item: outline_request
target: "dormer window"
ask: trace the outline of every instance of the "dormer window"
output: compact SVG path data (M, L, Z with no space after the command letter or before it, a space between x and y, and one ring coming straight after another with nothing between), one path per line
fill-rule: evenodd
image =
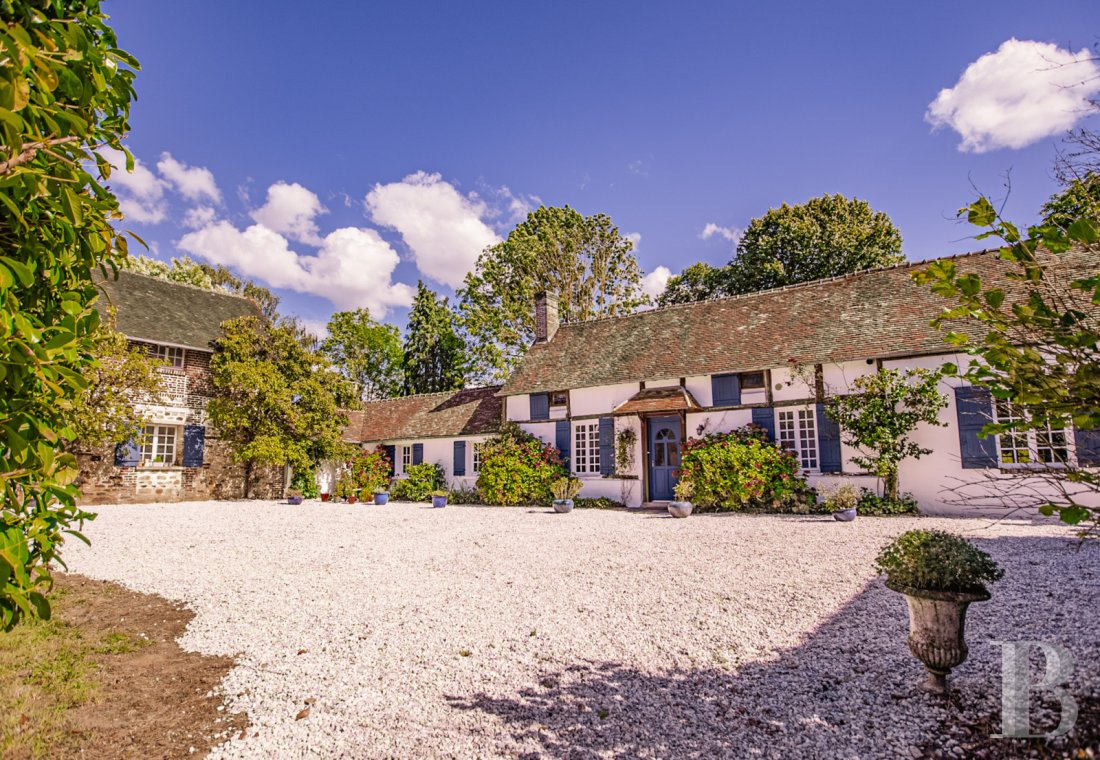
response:
M156 344L152 344L149 349L149 354L151 358L157 359L163 361L167 367L182 369L185 365L185 349L171 346Z

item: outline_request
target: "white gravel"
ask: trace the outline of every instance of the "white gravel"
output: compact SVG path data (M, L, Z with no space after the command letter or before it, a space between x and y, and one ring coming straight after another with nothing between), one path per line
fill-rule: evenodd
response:
M1041 638L1068 646L1079 661L1071 693L1100 684L1100 544L1079 545L1064 527L977 519L862 518L848 525L816 517L701 515L678 521L650 513L576 510L565 515L527 509L309 504L297 507L260 502L104 506L86 530L92 549L72 541L65 554L72 571L188 603L197 615L180 644L201 652L239 657L224 685L228 709L247 711L252 724L245 739L230 738L213 757L909 757L921 743L940 734L941 705L913 689L923 672L904 644L908 625L904 601L875 578L871 560L887 540L913 527L941 527L973 536L1007 568L1007 578L995 587L993 601L971 607L968 629L971 657L952 678L968 711L976 715L1000 707L1000 651L991 641Z

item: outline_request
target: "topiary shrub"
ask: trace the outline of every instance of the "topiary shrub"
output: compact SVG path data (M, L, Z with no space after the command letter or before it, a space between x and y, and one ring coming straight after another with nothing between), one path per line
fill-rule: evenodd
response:
M405 478L395 481L393 496L395 500L406 501L426 501L430 499L432 493L443 489L445 485L445 473L442 467L438 464L424 462L419 464L411 465L405 468Z
M816 503L813 492L801 474L797 457L766 438L766 433L758 427L750 426L730 432L689 439L684 445L680 477L690 481L694 489L692 501L697 511L774 511L808 513Z
M375 492L388 490L392 465L384 448L380 446L373 451L360 453L349 465L350 492L362 499L370 500Z
M912 530L903 534L885 547L876 559L876 566L881 574L885 574L890 587L900 590L906 588L921 590L987 594L985 582L995 582L1003 578L1003 571L988 554L959 536L939 530Z
M477 488L486 504L510 506L535 503L549 503L552 497L550 488L555 481L568 475L557 449L511 424L497 437L488 440L483 444L480 469L477 481Z

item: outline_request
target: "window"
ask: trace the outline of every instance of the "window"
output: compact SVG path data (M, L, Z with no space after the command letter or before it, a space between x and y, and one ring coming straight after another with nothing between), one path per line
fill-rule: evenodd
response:
M579 474L600 474L599 427L598 423L578 423L574 429L574 444L573 457L574 473Z
M798 456L802 470L816 470L818 466L818 454L815 413L813 409L800 409L798 410L783 410L779 412L779 442L785 448L795 452Z
M549 403L550 407L562 407L567 406L568 400L568 396L566 391L554 391L549 394Z
M402 472L406 472L412 463L412 446L401 446L401 452Z
M185 350L181 348L155 344L150 346L149 351L151 358L158 359L165 362L167 367L179 368L183 368L185 364Z
M177 428L173 426L155 425L146 425L143 432L143 442L141 456L143 466L171 466L176 463L177 439Z
M474 442L472 445L472 470L473 474L478 474L480 471L482 458L483 442Z
M1001 464L1005 466L1024 466L1034 464L1066 464L1069 459L1068 435L1065 425L1048 422L1046 426L1038 429L1026 429L1010 430L997 435L998 450ZM1023 422L1026 418L1022 412L1010 402L998 400L995 405L996 422L1000 423Z
M765 386L765 376L763 371L758 372L751 372L741 373L740 377L741 381L741 388L744 390L762 390Z

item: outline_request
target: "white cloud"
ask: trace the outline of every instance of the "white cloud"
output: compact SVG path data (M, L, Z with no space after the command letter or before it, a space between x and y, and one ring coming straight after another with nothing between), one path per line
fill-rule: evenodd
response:
M183 226L192 229L199 229L210 225L216 218L216 212L214 208L207 206L199 206L187 210L182 221Z
M926 112L925 119L936 128L947 126L957 131L962 138L958 150L979 153L1002 148L1020 148L1069 129L1090 110L1089 98L1100 91L1100 63L1093 61L1087 48L1076 54L1049 43L1009 39L995 52L985 54L969 65L953 87L941 90Z
M176 188L186 199L197 202L205 199L216 204L220 204L222 199L221 193L216 184L212 172L204 167L191 167L178 161L170 153L164 152L157 164L157 168L163 177Z
M298 318L298 322L305 330L319 339L323 340L328 337L327 321L325 320Z
M647 163L640 159L629 162L627 168L630 173L640 176L648 176L649 172L649 167Z
M663 293L672 275L671 270L667 267L662 265L657 267L643 278L641 287L643 291L652 298L655 299Z
M281 181L270 186L267 191L266 204L250 213L252 218L269 229L285 235L290 238L310 245L319 246L322 242L314 217L327 212L317 195L301 185L296 183L289 184Z
M699 235L701 239L706 240L716 236L723 238L731 243L736 244L740 238L743 231L735 227L724 227L712 222L706 224L704 228Z
M637 251L642 237L641 233L636 232L632 232L623 234L623 238L628 240L632 242L634 251Z
M133 172L127 172L125 155L121 151L105 146L97 151L110 162L113 168L108 184L115 192L121 209L127 219L134 222L154 224L163 221L166 215L166 206L164 199L165 182L135 157Z
M253 225L242 231L223 220L183 236L177 244L179 249L213 263L233 268L243 277L256 280L276 288L283 288L325 297L340 309L367 307L375 317L384 317L392 307L410 305L415 291L407 285L392 282L392 276L399 260L398 255L375 230L355 228L340 228L324 237L317 256L300 255L291 249L286 238L260 224Z
M453 287L460 286L465 275L473 268L477 258L484 248L499 242L500 238L482 219L491 215L485 203L475 194L463 195L437 173L429 174L421 171L389 184L376 184L364 201L365 210L375 223L397 230L410 250L419 271L432 280Z

